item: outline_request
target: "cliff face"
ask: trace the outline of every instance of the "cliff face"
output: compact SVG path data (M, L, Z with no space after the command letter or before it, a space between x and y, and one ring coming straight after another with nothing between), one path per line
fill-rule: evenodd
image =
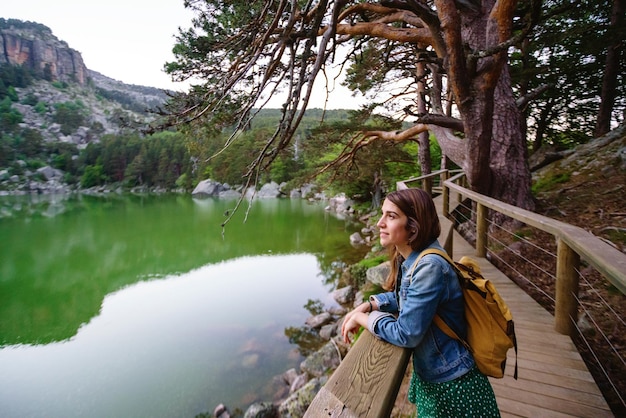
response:
M79 52L71 48L64 42L57 39L47 27L40 25L30 28L8 25L0 29L0 37L2 44L0 64L9 64L26 66L50 81L70 81L85 85L88 79L88 71Z

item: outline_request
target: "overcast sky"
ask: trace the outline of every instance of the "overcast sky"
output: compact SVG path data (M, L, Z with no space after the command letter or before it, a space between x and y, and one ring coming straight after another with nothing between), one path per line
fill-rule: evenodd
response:
M163 69L165 63L174 59L172 52L179 26L185 30L191 27L192 12L184 8L182 0L107 0L95 2L80 0L15 0L4 2L0 10L0 17L40 23L50 28L57 38L68 43L71 48L80 52L87 67L106 76L127 83L176 90L185 90L187 85L173 82ZM337 86L338 93L334 94L327 108L353 108L357 105L348 90ZM308 107L323 107L322 95L318 95ZM317 90L322 90L322 80L316 83Z

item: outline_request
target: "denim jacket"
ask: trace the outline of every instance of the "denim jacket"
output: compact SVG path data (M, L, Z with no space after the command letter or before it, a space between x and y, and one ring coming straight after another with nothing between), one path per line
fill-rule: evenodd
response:
M397 279L402 283L393 291L372 296L379 309L369 315L368 328L372 334L385 341L401 347L413 348L413 361L414 371L424 380L434 383L450 381L465 374L475 366L471 353L456 340L449 337L432 322L436 312L462 338L466 338L467 328L464 316L464 305L462 291L455 271L444 258L435 254L428 254L421 259L417 266L413 266L420 253L415 251L402 263ZM428 248L443 249L436 239Z

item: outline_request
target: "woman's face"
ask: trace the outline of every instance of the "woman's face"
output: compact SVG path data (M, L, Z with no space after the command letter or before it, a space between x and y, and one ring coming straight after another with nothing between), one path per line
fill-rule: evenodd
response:
M405 258L411 253L412 249L408 243L409 234L406 228L408 218L395 204L385 199L382 206L382 215L380 219L377 223L380 233L380 242L382 246L387 247L393 244Z

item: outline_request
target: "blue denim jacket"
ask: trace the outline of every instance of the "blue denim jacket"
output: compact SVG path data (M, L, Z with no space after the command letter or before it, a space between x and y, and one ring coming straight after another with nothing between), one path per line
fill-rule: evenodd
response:
M432 322L436 312L460 337L465 338L467 333L462 292L456 273L446 260L435 254L429 254L423 257L413 270L413 265L420 253L413 252L402 264L399 272L400 286L396 286L397 293L393 291L372 296L380 310L370 313L368 321L368 329L377 337L392 344L413 349L413 360L414 370L424 380L435 383L449 381L465 374L475 366L471 353L456 340L449 337ZM442 249L438 241L434 241L428 248Z

